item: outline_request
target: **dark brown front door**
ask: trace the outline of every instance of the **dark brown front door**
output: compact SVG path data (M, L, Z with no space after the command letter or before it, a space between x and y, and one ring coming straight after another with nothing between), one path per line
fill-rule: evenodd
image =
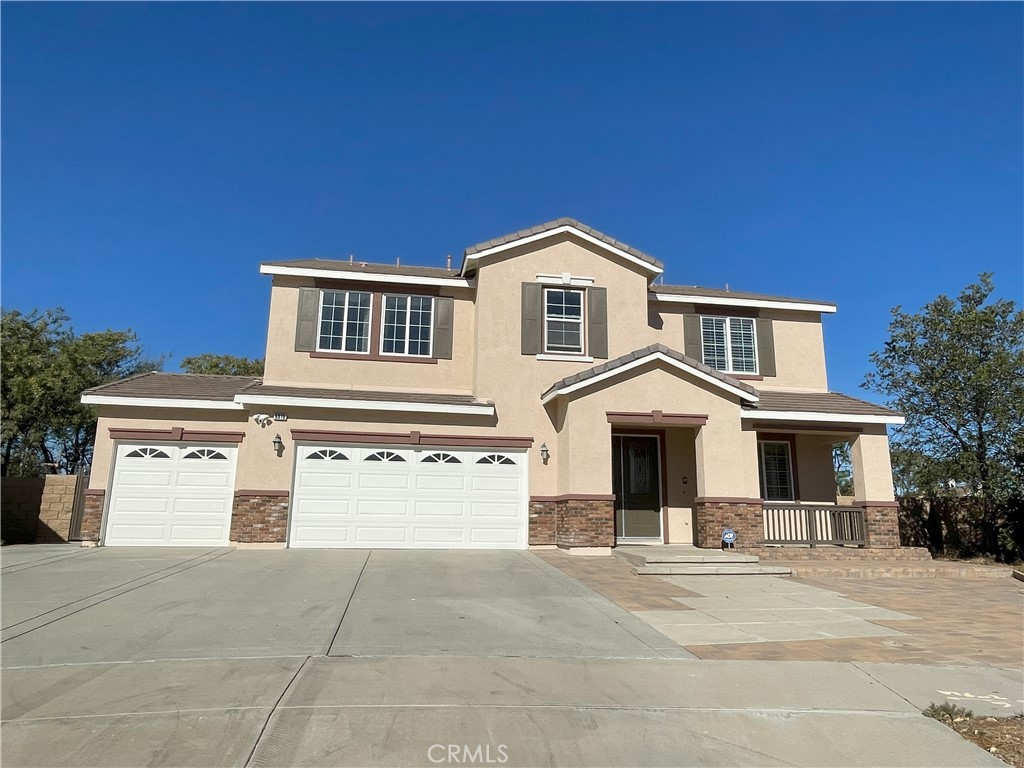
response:
M643 436L613 435L613 491L616 497L617 522L617 535L621 538L662 538L661 516L659 444L657 436Z

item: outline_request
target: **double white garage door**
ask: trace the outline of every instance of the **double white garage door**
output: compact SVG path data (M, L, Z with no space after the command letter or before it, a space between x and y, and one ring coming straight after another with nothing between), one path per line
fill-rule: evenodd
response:
M525 452L455 449L355 446L299 446L292 495L289 546L298 547L477 548L525 549L527 545L527 489Z
M297 445L291 500L288 543L291 547L333 547L525 549L527 545L527 499L526 454L522 451L475 449L440 449L359 445L331 446ZM104 542L109 545L222 546L229 542L237 447L217 445L118 444Z

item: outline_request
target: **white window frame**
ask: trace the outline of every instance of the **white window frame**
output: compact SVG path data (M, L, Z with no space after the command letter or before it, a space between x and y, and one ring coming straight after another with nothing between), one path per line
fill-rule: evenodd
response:
M317 323L316 350L320 352L326 352L338 354L369 355L371 350L373 315L373 292L362 290L336 289L321 289L319 293ZM347 315L349 308L349 298L351 293L361 293L369 296L369 310L367 318L366 345L366 351L351 351L345 349L348 336L348 324ZM339 293L345 293L345 298L342 321L341 349L334 349L322 346L321 341L323 336L322 332L324 299L326 292Z
M723 373L739 375L755 376L760 375L759 353L757 339L757 325L756 318L713 315L700 315L701 358L701 362L707 365L705 361L704 338L704 319L725 320L725 339L726 369L716 369ZM735 370L733 364L732 333L732 321L751 321L754 358L754 371Z
M387 357L410 357L433 358L433 343L434 339L433 326L435 315L435 297L418 294L396 293L381 293L381 314L379 348L379 355ZM413 298L422 299L428 299L430 303L430 336L428 344L428 350L426 354L409 352L409 334L412 300ZM390 297L407 299L407 304L405 312L405 352L385 352L384 347L387 318L387 299Z
M793 451L791 443L785 440L758 440L759 478L762 496L765 502L795 503L797 494L795 474L793 468ZM785 445L786 464L791 494L791 498L785 499L767 499L767 493L768 487L763 446L767 444L780 445Z
M544 286L542 294L543 312L543 344L544 354L570 357L574 359L586 356L587 343L586 328L586 290L579 288L563 285L561 286ZM580 293L581 311L579 320L580 328L580 351L562 350L553 350L548 348L548 324L549 320L547 308L547 294L554 291L566 293ZM560 322L576 322L575 318L553 318Z

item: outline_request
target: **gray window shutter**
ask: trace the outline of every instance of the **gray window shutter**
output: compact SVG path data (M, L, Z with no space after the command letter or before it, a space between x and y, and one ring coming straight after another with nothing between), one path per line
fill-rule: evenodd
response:
M684 355L695 359L703 364L701 320L699 315L693 314L684 314L683 319Z
M295 351L316 351L317 333L318 320L317 315L319 307L319 289L311 287L301 287L299 291L295 341Z
M434 301L432 357L439 359L452 359L454 299L450 297L436 297Z
M522 283L521 354L532 355L541 353L543 349L543 296L541 283Z
M608 359L607 302L607 289L592 287L587 290L588 306L588 348L590 356L597 359Z
M758 374L762 376L776 376L776 365L772 319L760 317L755 319L756 327L756 337L758 360Z

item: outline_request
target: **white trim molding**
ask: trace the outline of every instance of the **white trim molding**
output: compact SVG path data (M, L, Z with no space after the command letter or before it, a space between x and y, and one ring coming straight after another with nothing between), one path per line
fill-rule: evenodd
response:
M601 240L570 225L565 225L542 232L513 240L464 257L463 274L468 263L522 245L531 243L561 234L570 233L604 250L641 267L655 275L663 273L663 269Z
M655 352L560 389L553 390L541 398L542 404L547 404L559 396L571 393L586 388L633 369L654 360L663 362L684 372L688 373L749 402L756 404L759 400L758 396L730 384L697 368L680 362L660 352Z
M118 396L91 394L82 394L81 401L85 405L157 408L235 410L242 410L243 406L239 403L226 400L212 400Z
M905 424L905 417L898 415L863 415L821 412L744 410L741 414L741 419L752 420L761 420L838 423L849 424L886 424L901 425Z
M593 364L595 360L594 357L569 354L542 353L536 355L536 359L542 361L549 361L572 362Z
M440 278L404 275L398 275L331 269L327 268L321 269L291 267L275 265L261 264L260 269L261 274L331 279L409 285L423 285L464 288L472 288L472 282L461 277Z
M649 301L657 301L671 303L679 303L761 308L826 313L834 313L838 310L836 304L822 303L808 303L769 299L758 299L715 297L692 294L670 294L653 291L648 294Z
M569 273L549 274L537 273L536 278L537 282L546 285L562 285L580 287L586 287L595 284L595 278L591 277L576 276Z
M495 412L494 404L484 403L476 405L463 405L436 403L417 403L398 401L379 401L352 399L256 395L247 395L241 394L234 397L238 407L255 405L271 406L384 411L419 413L438 413L485 416L493 416Z

